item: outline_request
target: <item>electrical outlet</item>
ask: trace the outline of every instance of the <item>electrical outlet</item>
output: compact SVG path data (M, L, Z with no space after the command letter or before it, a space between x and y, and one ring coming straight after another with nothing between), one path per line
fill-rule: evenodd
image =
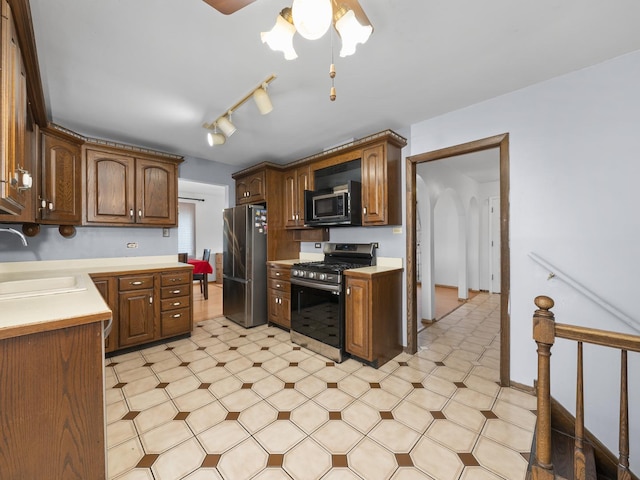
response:
M392 231L393 234L402 234L402 227L394 227Z
M321 248L321 243L315 243L315 248Z
M138 248L138 243L136 242L128 242L126 246L128 247L126 248Z
M163 232L162 233L163 237L170 237L170 232L169 228L165 228L167 227L163 228Z
M373 247L377 249L378 247L379 249L379 245L378 242L374 242L373 245Z

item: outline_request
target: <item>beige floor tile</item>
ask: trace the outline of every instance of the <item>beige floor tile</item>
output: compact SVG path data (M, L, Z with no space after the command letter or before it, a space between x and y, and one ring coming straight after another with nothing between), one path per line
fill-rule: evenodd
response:
M252 389L263 398L266 398L280 391L284 388L285 382L274 376L269 376L253 384Z
M183 362L178 358L171 352L171 355L160 361L156 362L155 361L151 367L153 371L157 374L161 372L175 368L179 366Z
M143 433L153 429L165 423L172 421L178 412L178 411L173 402L167 401L160 404L144 410L139 413L133 420L139 433Z
M506 421L516 425L526 430L531 431L535 430L536 416L531 411L517 406L510 403L499 400L497 400L493 409L493 411L497 416Z
M328 388L314 397L314 401L329 411L340 411L344 409L356 399L336 388Z
M314 431L329 420L329 414L327 410L321 407L316 403L312 401L307 401L307 402L294 409L291 413L291 420L300 428L308 434L312 433Z
M283 468L293 478L297 480L318 479L322 477L332 466L330 454L311 438L306 438L292 449L284 455Z
M479 410L490 410L495 402L494 398L469 388L459 388L452 397L453 400Z
M156 389L158 388L127 398L127 402L131 410L141 411L152 407L168 400L170 398L163 389Z
M251 478L266 466L268 458L268 454L260 447L254 439L249 438L223 455L218 465L218 469L224 478L242 480L247 480Z
M403 423L410 428L421 434L424 433L433 420L433 418L428 410L422 408L411 402L404 400L399 403L392 411L394 419Z
M106 408L106 412L107 424L120 420L129 410L125 401L124 400L116 402L109 404Z
M134 469L129 471L121 476L118 476L116 480L154 480L152 472L148 469ZM114 477L109 477L112 478Z
M463 465L457 454L448 449L431 439L423 437L417 444L411 452L410 455L415 465L435 479L440 480L457 480L463 469Z
M389 479L397 467L395 456L389 451L370 439L365 438L354 448L348 453L348 462L351 469L364 478L368 480Z
M442 395L433 392L425 388L423 389L416 389L404 398L409 401L426 410L432 411L435 410L441 410L447 402L448 398Z
M331 420L323 425L314 432L313 438L325 448L330 454L341 454L345 455L359 442L363 439L363 434L359 432L347 423L339 420Z
M252 366L237 373L236 372L236 377L246 383L248 382L253 383L257 382L271 375L270 373L264 369L258 366ZM252 361L250 365L255 365Z
M394 420L382 420L368 433L367 437L372 439L393 452L404 453L408 453L412 448L420 437L418 433L401 422Z
M176 367L161 371L155 373L160 381L170 383L192 375L192 372L185 366L176 366Z
M110 448L114 446L136 437L138 434L132 421L122 420L109 424L107 427L107 447Z
M351 425L363 433L369 432L377 423L381 421L379 410L374 408L367 404L358 400L356 400L342 412L342 418Z
M209 389L217 398L221 398L229 394L241 389L243 382L236 378L232 376L227 377L213 382L209 388ZM198 374L199 378L203 378L203 374Z
M301 368L296 366L291 366L281 369L274 374L279 378L285 382L294 383L310 375L308 372Z
M246 430L253 434L259 431L276 420L278 416L278 411L266 402L259 402L244 410L240 413L238 421L243 425Z
M362 477L358 476L354 472L347 468L332 468L327 474L322 477L322 480L362 480Z
M443 412L448 419L463 427L479 434L485 424L486 418L478 409L475 409L451 399L447 404L443 410Z
M226 396L219 399L220 403L229 411L242 411L261 401L263 397L261 397L250 389L241 389Z
M267 401L273 406L280 411L291 411L307 401L307 397L294 389L284 389L268 397Z
M427 430L425 435L441 444L452 451L460 453L470 452L477 440L479 433L475 433L449 420L443 419L436 419Z
M222 476L221 476L216 469L210 468L200 468L184 478L184 480L224 480Z
M192 437L192 433L184 421L171 421L144 433L139 436L146 453L155 453L159 454L183 442Z
M149 367L140 367L117 373L118 381L130 383L150 376L155 377L154 371Z
M373 388L360 397L361 401L381 411L387 411L391 410L400 402L401 398L386 391L381 388Z
M216 454L220 454L228 450L246 439L249 435L243 427L237 421L224 421L197 435L197 437L207 453Z
M210 367L196 373L196 375L201 382L206 383L214 383L223 380L232 376L230 372L223 367L216 366L219 362L212 359L214 365L210 366Z
M191 412L185 420L191 429L196 435L222 422L226 419L228 412L217 400Z
M537 398L535 395L526 393L512 388L502 388L499 393L498 398L502 401L510 403L529 410L535 410L537 407Z
M487 438L481 437L473 451L474 456L482 466L497 474L509 479L524 479L526 475L527 462L520 454Z
M159 456L152 466L152 470L156 480L168 480L179 479L194 471L201 465L205 455L203 450L195 439L191 438Z
M386 376L387 378L388 373L378 370L368 366L364 366L364 367L352 373L359 378L367 382L378 382L382 381Z
M253 476L253 480L291 480L291 478L283 469L277 468L269 468L264 470L263 470L254 477Z
M313 375L322 380L328 383L335 383L340 381L349 375L350 373L335 366L329 366L316 371Z
M295 383L295 389L304 394L306 397L311 398L315 396L321 392L327 389L327 384L316 377L310 375Z
M107 464L108 472L110 477L114 478L130 470L136 466L145 453L140 442L139 438L135 438L108 449Z
M301 430L292 422L288 420L278 420L270 424L254 435L254 437L263 447L268 453L283 454L305 438L306 434Z
M197 389L173 399L174 402L179 411L188 412L195 410L215 401L214 395L207 389Z
M531 448L533 436L533 432L521 428L513 424L500 419L489 419L486 423L482 435L511 449L520 452L528 452Z
M466 467L463 473L460 478L460 480L503 480L502 477L499 477L480 466L476 466L474 467Z
M171 382L165 389L171 398L176 398L198 389L202 382L198 378L193 375L188 376L174 382Z
M323 368L325 368L326 364L326 360L316 357L310 357L298 363L299 367L309 373L313 373Z
M233 360L226 362L225 367L227 370L234 374L241 372L253 366L253 362L243 356L241 356Z
M367 382L352 375L350 375L337 382L338 388L342 391L355 398L359 397L370 389L370 384Z
M402 467L397 470L391 478L394 480L436 480L416 468Z

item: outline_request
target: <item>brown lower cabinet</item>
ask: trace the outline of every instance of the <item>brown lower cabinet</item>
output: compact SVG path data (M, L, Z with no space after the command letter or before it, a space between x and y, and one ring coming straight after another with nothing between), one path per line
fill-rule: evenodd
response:
M402 352L402 310L401 306L402 292L402 269L394 269L371 274L350 270L345 271L346 290L345 313L345 348L348 353L377 367L382 365L397 355Z
M0 479L37 479L102 480L106 478L105 451L104 376L102 338L103 323L99 321L81 325L0 340Z
M161 271L139 271L128 273L115 273L92 275L93 281L113 313L113 325L111 333L105 341L105 349L107 353L121 349L148 343L161 339L190 333L193 327L192 302L192 268L189 266Z
M287 329L291 328L291 300L290 267L276 262L271 262L267 264L268 288L268 318L269 322Z

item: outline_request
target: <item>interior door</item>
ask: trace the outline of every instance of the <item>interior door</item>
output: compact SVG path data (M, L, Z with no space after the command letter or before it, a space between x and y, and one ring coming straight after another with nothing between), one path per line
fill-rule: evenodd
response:
M500 197L489 197L489 227L490 269L490 293L500 293L501 278L500 237Z

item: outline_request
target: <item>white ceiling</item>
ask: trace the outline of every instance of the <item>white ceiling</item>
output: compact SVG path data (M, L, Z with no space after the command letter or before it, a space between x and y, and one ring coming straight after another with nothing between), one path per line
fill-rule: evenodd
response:
M636 0L447 0L359 0L375 29L371 39L351 57L339 58L339 38L334 34L337 101L329 101L331 34L313 42L296 35L294 42L299 58L290 62L261 43L259 33L271 29L277 14L290 0L259 0L227 17L200 0L30 0L42 79L50 120L80 133L242 167L262 161L286 163L318 152L325 148L387 129L406 130L411 124L639 49L640 2ZM232 117L239 130L222 146L208 147L202 123L213 121L272 73L278 75L269 90L275 110L263 117L252 102L245 103Z

